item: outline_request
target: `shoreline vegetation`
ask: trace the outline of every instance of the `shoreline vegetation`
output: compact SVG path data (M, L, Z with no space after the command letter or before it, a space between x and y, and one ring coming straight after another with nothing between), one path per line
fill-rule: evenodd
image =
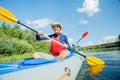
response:
M104 44L96 45L91 46L81 47L80 50L84 52L94 52L107 51L120 50L120 41L116 41L118 42L112 42Z
M23 59L24 58L32 57L32 54L37 51L38 52L40 52L49 53L50 49L50 42L48 41L36 41L35 39L35 35L37 35L33 32L27 29L26 30L20 29L22 28L18 25L10 26L10 25L3 22L0 26L0 63L4 62L19 61ZM118 41L116 42L105 44L97 45L93 46L81 47L80 50L84 52L92 52L101 51L116 50L120 50L120 36L119 34Z
M48 53L50 48L50 42L48 41L36 41L35 36L36 35L35 32L31 31L27 29L26 30L20 29L22 28L18 25L11 26L3 22L0 26L0 63L3 62L18 61L24 59L22 58L32 57L32 54L37 51L40 52Z

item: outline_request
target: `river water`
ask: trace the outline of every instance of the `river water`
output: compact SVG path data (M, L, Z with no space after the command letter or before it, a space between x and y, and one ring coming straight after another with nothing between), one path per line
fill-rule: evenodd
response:
M76 80L120 80L120 51L109 51L105 52L100 52L86 53L86 55L93 55L105 61L106 63L106 65L100 65L91 67L87 64L86 60L84 63L81 70L80 71Z

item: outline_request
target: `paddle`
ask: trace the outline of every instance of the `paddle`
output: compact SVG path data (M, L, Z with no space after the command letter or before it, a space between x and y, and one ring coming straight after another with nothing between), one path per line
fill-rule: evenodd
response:
M77 45L79 41L84 38L88 35L88 32L84 32L82 35L82 36L76 43Z
M18 20L16 18L11 12L6 9L2 7L0 7L0 20L3 20L5 22L15 22L26 27L31 30L37 33L37 31L36 31L33 29L32 29L29 27L25 25ZM68 50L71 50L79 55L84 56L82 57L86 58L87 61L90 66L93 65L105 64L106 63L102 60L94 56L87 56L80 53L76 51L71 49L72 48L68 48ZM45 35L44 34L45 37L63 46L63 44L60 44L62 43L55 41L57 40L52 39L49 37ZM84 36L83 35L83 37L84 37Z
M84 32L82 35L82 37L74 44L72 44L74 51L77 44L78 47L79 46L78 43L81 39L85 38L88 34L88 32Z

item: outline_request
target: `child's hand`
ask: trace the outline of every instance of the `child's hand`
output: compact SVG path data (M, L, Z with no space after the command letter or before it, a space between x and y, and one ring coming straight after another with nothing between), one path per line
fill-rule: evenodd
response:
M43 36L43 32L39 30L38 33L39 36Z
M63 44L65 48L68 48L68 45L65 43Z

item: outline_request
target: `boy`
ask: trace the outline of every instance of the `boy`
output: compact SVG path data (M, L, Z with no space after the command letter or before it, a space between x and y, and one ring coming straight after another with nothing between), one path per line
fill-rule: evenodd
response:
M44 58L50 60L50 59L54 59L56 57L58 60L66 58L69 54L69 52L67 50L68 47L70 47L68 40L66 36L67 35L65 35L60 32L62 28L61 24L58 22L53 22L51 25L52 30L53 28L54 33L50 35L48 35L49 37L63 44L65 46L62 46L59 44L53 41L51 43L51 47L50 51L52 55L39 52L35 52L33 55L34 58ZM36 38L38 40L46 40L47 38L43 36L43 32L42 31L38 31L38 35L37 33Z

